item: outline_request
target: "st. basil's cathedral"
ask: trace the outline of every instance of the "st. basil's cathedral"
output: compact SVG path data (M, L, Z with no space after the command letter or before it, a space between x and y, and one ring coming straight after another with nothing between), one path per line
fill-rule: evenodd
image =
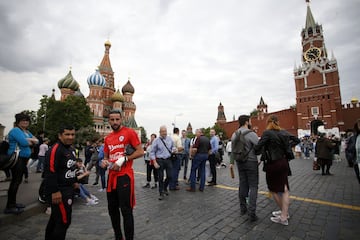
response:
M110 53L111 43L108 41L105 42L105 51L104 56L97 70L88 77L87 81L89 88L89 94L86 98L87 103L93 114L94 129L103 136L110 132L107 121L109 112L113 109L121 110L124 118L123 123L126 126L134 129L138 128L135 118L136 105L133 101L133 97L135 90L131 83L129 78L125 85L121 88L121 93L119 89L116 90L114 86L114 73L111 66L110 59ZM80 87L78 83L74 78L70 69L67 75L58 81L58 86L61 93L60 101L65 100L67 96L72 95L84 97L80 90Z

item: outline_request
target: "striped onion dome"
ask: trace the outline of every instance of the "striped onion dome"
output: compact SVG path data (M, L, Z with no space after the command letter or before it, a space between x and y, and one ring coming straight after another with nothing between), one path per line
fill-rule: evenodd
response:
M79 89L79 84L74 78L72 75L71 70L69 70L68 74L63 78L58 81L58 85L59 89L66 88L70 89L74 91L80 90Z
M120 93L119 89L112 95L111 100L111 101L116 102L116 101L123 102L124 102L124 96Z
M127 92L130 93L134 94L134 90L135 92L134 88L130 82L130 80L128 80L126 84L123 86L122 91L123 94Z
M95 73L92 74L88 77L87 82L89 86L94 85L100 86L104 87L106 83L105 78L100 74L99 70L96 70Z

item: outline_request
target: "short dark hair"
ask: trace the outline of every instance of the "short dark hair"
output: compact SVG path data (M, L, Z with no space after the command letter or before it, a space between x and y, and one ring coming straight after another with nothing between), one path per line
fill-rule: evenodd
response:
M149 136L154 136L156 139L157 137L158 136L154 133Z
M20 121L25 120L30 122L30 116L26 114L23 112L16 114L15 117L15 122L17 125Z
M246 121L249 121L250 117L249 115L240 115L238 119L239 125L241 126L245 125Z
M122 113L123 114L121 110L119 109L113 109L109 112L109 116L111 114L120 114L121 118L122 117Z
M60 134L64 133L65 130L73 130L76 128L72 125L64 125L60 126L60 127L58 131L59 135Z
M173 130L173 133L179 133L179 128L175 127Z

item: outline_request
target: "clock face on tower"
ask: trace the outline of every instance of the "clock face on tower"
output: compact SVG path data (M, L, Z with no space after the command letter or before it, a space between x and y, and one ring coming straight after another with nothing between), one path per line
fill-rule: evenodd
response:
M321 50L319 48L315 47L313 47L309 48L304 54L304 57L306 61L313 61L317 60L320 56L321 54Z

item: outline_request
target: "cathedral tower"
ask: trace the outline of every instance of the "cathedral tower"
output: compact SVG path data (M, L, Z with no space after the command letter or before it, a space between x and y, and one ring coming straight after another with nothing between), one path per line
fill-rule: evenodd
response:
M224 107L220 101L219 107L218 105L218 110L217 123L225 123L226 121L226 119L224 111Z
M104 56L100 64L99 69L100 74L105 78L106 84L105 82L105 87L103 87L103 93L102 93L104 104L104 117L108 117L108 113L109 113L112 107L112 105L111 96L115 93L114 82L114 73L111 66L110 59L110 55L109 57L111 45L110 41L107 40L104 45L105 45L105 51Z

